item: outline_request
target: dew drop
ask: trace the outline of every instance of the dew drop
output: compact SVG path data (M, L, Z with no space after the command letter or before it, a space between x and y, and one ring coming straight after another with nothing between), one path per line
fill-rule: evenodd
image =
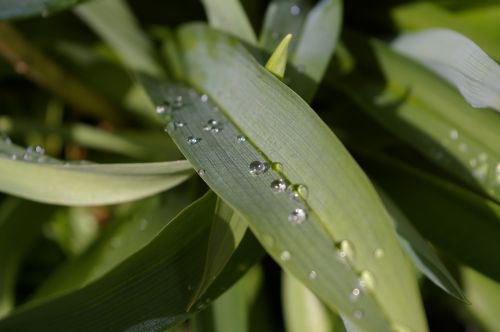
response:
M208 100L208 96L206 94L202 94L200 98L201 102L207 102Z
M203 130L206 131L210 131L214 133L218 133L218 132L222 131L223 128L222 123L216 120L210 119L204 127L203 125Z
M288 217L288 221L294 224L299 224L299 225L306 221L308 217L306 210L305 210L301 208L296 208L290 213Z
M204 169L199 169L197 173L198 173L199 177L200 176L206 175L204 174L206 173Z
M359 298L361 294L361 290L358 288L353 288L351 292L350 297L351 302L356 302Z
M289 194L289 199L294 201L299 202L301 201L301 198L298 192L294 190L292 190Z
M163 104L161 105L156 106L155 111L158 114L163 114L165 113L167 108L166 105Z
M280 255L280 259L283 261L289 261L291 259L291 255L289 251L285 250L286 251L282 251Z
M282 179L278 179L271 182L271 188L273 192L277 193L284 192L287 188L287 182Z
M383 249L382 248L379 248L375 249L373 253L374 257L378 259L382 259L384 257L385 253Z
M199 143L202 139L202 138L191 136L190 135L187 139L187 142L192 145Z
M266 162L256 161L252 161L249 166L250 172L253 175L259 175L263 174L267 172L269 168L269 164Z
M272 169L277 172L281 172L283 171L283 167L281 163L279 162L273 162L271 165Z
M186 122L180 121L174 121L173 123L174 129L182 128L186 126Z
M361 272L358 282L360 288L364 289L368 289L372 291L374 290L375 286L375 279L373 275L370 271L366 271L366 270Z
M237 141L240 142L244 142L246 141L246 137L241 135L238 135L237 137Z
M178 109L179 108L180 108L184 105L183 101L183 97L180 95L179 95L175 97L174 101L173 106Z
M341 240L337 245L339 258L343 260L347 260L348 259L352 261L355 255L355 251L353 246L350 241L346 240Z
M353 313L353 317L358 320L362 319L364 314L363 315L363 311L358 309L359 310L355 310Z
M17 160L17 155L16 154L12 154L11 157L12 160Z
M449 135L452 140L457 140L459 136L459 134L457 130L453 129L451 131L450 129Z
M39 154L43 154L45 153L45 149L41 146L36 146L34 149L35 152Z
M308 278L311 280L313 280L317 279L318 274L317 273L317 272L313 270L309 273Z
M292 15L296 15L300 14L301 10L299 6L295 5L293 5L292 7L291 5L290 12Z
M148 224L149 223L147 219L142 219L140 223L139 229L142 231L143 231L147 228Z

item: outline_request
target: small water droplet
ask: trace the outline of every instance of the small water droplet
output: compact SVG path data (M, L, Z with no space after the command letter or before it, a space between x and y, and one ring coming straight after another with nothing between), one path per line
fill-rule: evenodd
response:
M182 108L183 104L184 105L183 101L183 97L180 95L179 95L175 97L173 104L174 108L179 109L177 108Z
M167 106L163 104L156 106L155 111L158 114L164 114L166 112L167 108Z
M41 146L36 146L34 149L35 152L39 154L43 154L45 153L45 149Z
M291 255L289 251L285 250L286 251L282 251L280 255L280 259L283 261L289 261L291 259Z
M148 224L149 223L147 219L142 219L140 223L140 225L139 229L142 231L143 231L147 228Z
M359 287L363 289L368 289L372 291L374 290L375 286L375 279L373 275L370 271L365 270L361 272L358 282Z
M358 309L359 310L355 310L353 313L353 317L358 320L362 319L364 314L363 315L363 311Z
M373 254L375 258L380 259L384 257L385 253L383 249L382 248L378 248L374 250Z
M241 135L238 135L237 137L237 141L240 142L244 142L246 141L246 137Z
M351 302L356 302L359 298L361 294L361 290L358 288L353 288L351 292L350 297Z
M201 176L205 175L205 170L203 169L199 169L197 173L198 173L199 176Z
M273 192L277 193L284 192L287 188L287 182L282 179L278 179L271 182L271 188Z
M17 155L16 154L12 154L11 157L12 160L17 160Z
M296 208L290 213L288 217L288 221L294 224L299 224L299 225L306 221L308 217L306 210L305 210L301 208Z
M207 102L208 100L208 96L206 94L202 94L200 98L201 102Z
M186 122L180 121L174 121L173 123L174 129L182 128L186 126Z
M199 143L202 139L202 138L191 136L190 135L187 139L187 142L192 145Z
M459 136L459 134L457 130L453 129L451 131L450 129L449 135L452 140L457 140Z
M295 5L293 5L292 7L291 5L290 12L292 15L296 15L300 14L301 10L299 6Z
M288 194L289 199L294 201L299 202L301 201L301 197L300 197L299 193L293 190L289 193L289 196Z
M216 120L210 119L204 127L203 125L203 130L206 131L210 131L214 133L218 133L218 132L222 131L223 128L222 123Z
M311 280L313 280L317 279L318 274L317 273L317 272L313 270L309 273L308 278Z
M475 169L474 168L473 173L474 177L475 177L480 180L483 180L487 177L488 173L488 163L487 165L486 163L479 166Z
M266 162L256 161L252 161L249 166L250 172L253 175L259 175L263 174L267 172L269 168L269 164Z
M355 253L354 247L349 240L341 240L337 245L339 259L346 260L348 259L352 261L354 259Z
M466 143L461 143L460 145L459 143L458 149L462 152L466 152L468 149L468 147Z
M281 163L279 162L273 162L271 165L272 169L277 172L281 172L283 171L283 167Z

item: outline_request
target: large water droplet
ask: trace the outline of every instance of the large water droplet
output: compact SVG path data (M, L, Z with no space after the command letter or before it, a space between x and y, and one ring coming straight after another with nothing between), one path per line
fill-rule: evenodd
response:
M289 261L291 259L291 255L289 251L285 250L286 251L282 251L280 255L280 259L283 261Z
M355 253L354 247L349 240L341 240L337 245L339 259L340 258L343 260L347 260L347 259L352 261L354 259Z
M372 291L373 291L375 287L375 279L373 275L370 271L365 270L361 272L358 282L359 287L363 289L368 289Z
M307 211L301 208L296 208L290 213L288 217L288 221L294 224L301 224L307 220L308 216Z
M316 271L312 270L309 274L308 277L310 280L314 280L317 279L318 275Z
M244 142L246 141L246 137L241 135L238 135L237 137L237 141L240 142Z
M269 168L269 164L266 162L256 161L252 161L249 166L250 172L253 175L259 175L263 174L267 172Z
M202 138L191 136L190 135L187 139L187 142L192 145L199 143L202 139Z
M452 140L457 140L459 136L459 134L457 130L453 129L451 131L450 129L449 135Z
M290 7L290 12L292 15L296 15L300 14L301 10L299 6L295 5L294 5Z
M273 192L277 193L284 192L287 188L287 182L282 179L278 179L271 182L271 188Z
M198 173L199 177L200 176L206 175L204 174L206 173L204 169L199 169L197 173Z

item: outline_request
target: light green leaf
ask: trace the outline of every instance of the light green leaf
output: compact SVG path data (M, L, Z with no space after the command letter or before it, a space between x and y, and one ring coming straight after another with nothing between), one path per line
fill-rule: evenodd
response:
M82 1L80 0L0 0L0 20L4 20L38 15L42 17L46 17L50 14L70 7Z
M467 297L471 300L471 304L468 308L484 327L486 331L490 331L492 332L500 330L500 318L498 314L498 309L500 306L500 284L473 270L463 266L461 270L463 282Z
M287 34L278 45L267 62L265 68L278 77L278 78L283 79L287 62L288 56L288 46L292 38L292 34Z
M201 96L192 90L167 83L163 85L154 80L142 78L156 105L165 103L175 106L163 115L170 121L166 128L182 151L213 190L249 222L251 228L266 249L280 265L307 285L330 306L351 317L359 317L359 312L363 312L363 318L355 322L362 327L388 331L392 324L403 323L411 329L426 330L417 293L416 282L397 240L386 211L369 181L333 134L305 102L257 63L236 40L200 25L189 25L178 31L176 37L180 43L179 53L185 63L184 80L206 95ZM378 282L373 292L367 290L353 303L349 299L362 271L369 271ZM285 192L273 192L271 182L280 179L296 186L295 200L291 200ZM383 246L388 254L381 260L373 256L374 251ZM396 289L405 289L405 296Z
M476 110L466 103L462 96L451 86L417 63L395 52L380 41L365 41L353 35L349 40L349 49L355 53L355 60L363 66L336 82L344 92L360 105L365 111L389 131L406 141L438 166L459 177L467 183L495 199L500 201L500 182L498 178L500 159L500 133L497 128L500 124L500 117L493 112L485 112ZM364 66L376 67L380 67L376 70L367 72Z
M69 205L100 205L111 204L139 199L168 189L186 180L192 173L190 164L186 161L118 164L65 164L53 159L37 153L29 153L13 145L0 141L0 191L35 201L54 204Z
M256 44L256 36L245 12L238 0L202 0L210 26L235 36L253 45Z
M434 283L439 287L451 295L463 301L467 301L464 296L461 288L434 251L422 237L403 213L387 194L384 193L381 188L377 188L377 190L391 216L397 233L402 246L405 250L407 254L418 269Z
M396 39L391 45L399 52L408 56L425 66L445 79L457 88L470 105L477 108L490 107L500 112L500 66L493 60L470 39L454 31L446 29L431 29L420 32L404 34Z
M94 0L83 4L75 8L75 13L98 33L105 41L111 45L126 65L132 69L139 70L152 75L162 75L162 70L154 56L153 49L150 41L140 28L138 23L125 2L121 0Z

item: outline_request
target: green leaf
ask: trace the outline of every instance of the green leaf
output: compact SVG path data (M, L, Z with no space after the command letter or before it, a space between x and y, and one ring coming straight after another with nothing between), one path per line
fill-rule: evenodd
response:
M13 308L15 304L15 298L16 282L20 266L25 255L34 243L41 235L41 229L42 223L51 217L56 209L54 206L44 205L26 201L17 198L7 197L2 202L0 206L0 264L1 268L0 279L0 318L6 316Z
M217 194L248 221L253 232L276 261L308 286L330 306L351 317L364 316L356 321L359 326L388 331L391 324L403 324L415 330L426 330L418 297L415 279L398 243L387 213L369 181L333 134L304 101L258 64L236 40L200 25L190 25L179 30L176 36L180 43L179 54L185 64L184 80L206 95L201 96L192 90L169 83L161 84L157 81L143 77L143 81L155 104L160 105L165 103L173 107L163 115L170 121L166 128L183 153L195 166L201 176ZM374 275L377 285L373 292L366 290L354 303L349 300L362 271ZM281 178L285 182L296 185L295 200L290 200L286 192L274 193L270 183ZM388 254L383 260L373 257L374 251L382 245ZM396 289L405 289L405 296Z
M190 164L186 161L118 164L64 164L56 160L37 153L29 153L13 145L0 141L0 191L35 201L54 204L69 205L100 205L111 204L139 199L168 189L186 180L192 173Z
M439 287L451 295L465 302L467 301L459 285L433 250L422 237L403 213L388 195L383 192L381 188L377 188L378 192L391 216L402 246L405 251L417 268L434 283Z
M468 265L494 279L500 281L500 261L492 252L500 251L500 244L498 240L500 236L500 206L495 203L440 177L434 176L410 166L385 158L371 158L365 161L368 170L375 180L389 195L422 235L440 249L449 254L464 264Z
M46 17L50 14L70 7L82 1L80 0L2 0L0 3L0 20L4 20L18 18L33 16L37 16Z
M288 273L283 273L282 278L283 298L284 314L286 329L287 332L300 332L304 331L327 332L338 332L343 331L342 325L337 321L341 319L336 315L332 314L311 291L298 280Z
M500 66L492 59L471 40L460 34L448 29L430 29L422 32L407 34L398 37L392 44L393 48L417 61L445 79L457 88L470 105L476 108L490 107L500 112Z
M466 293L471 302L469 309L480 322L486 331L498 331L500 328L500 318L498 314L498 309L500 305L500 284L473 270L465 267L461 268L462 278Z
M162 70L154 56L153 49L150 41L140 28L138 23L125 2L121 0L92 0L75 8L75 13L98 33L105 41L111 45L123 61L129 68L142 71L152 75L162 75Z
M476 110L466 103L460 94L452 87L417 63L393 51L380 41L367 42L354 36L348 40L351 45L350 50L356 51L355 58L361 65L359 69L341 78L337 83L345 93L355 101L372 117L389 131L398 136L417 149L426 157L438 166L459 177L467 183L495 199L500 201L500 183L497 170L500 159L499 131L500 117L493 112L485 112ZM369 65L373 70L365 70Z
M265 68L278 77L278 78L283 79L287 62L288 54L288 46L292 38L292 34L287 34L283 39L276 48L267 62Z
M256 37L252 27L241 5L238 0L202 0L210 26L235 36L253 45L256 44Z

